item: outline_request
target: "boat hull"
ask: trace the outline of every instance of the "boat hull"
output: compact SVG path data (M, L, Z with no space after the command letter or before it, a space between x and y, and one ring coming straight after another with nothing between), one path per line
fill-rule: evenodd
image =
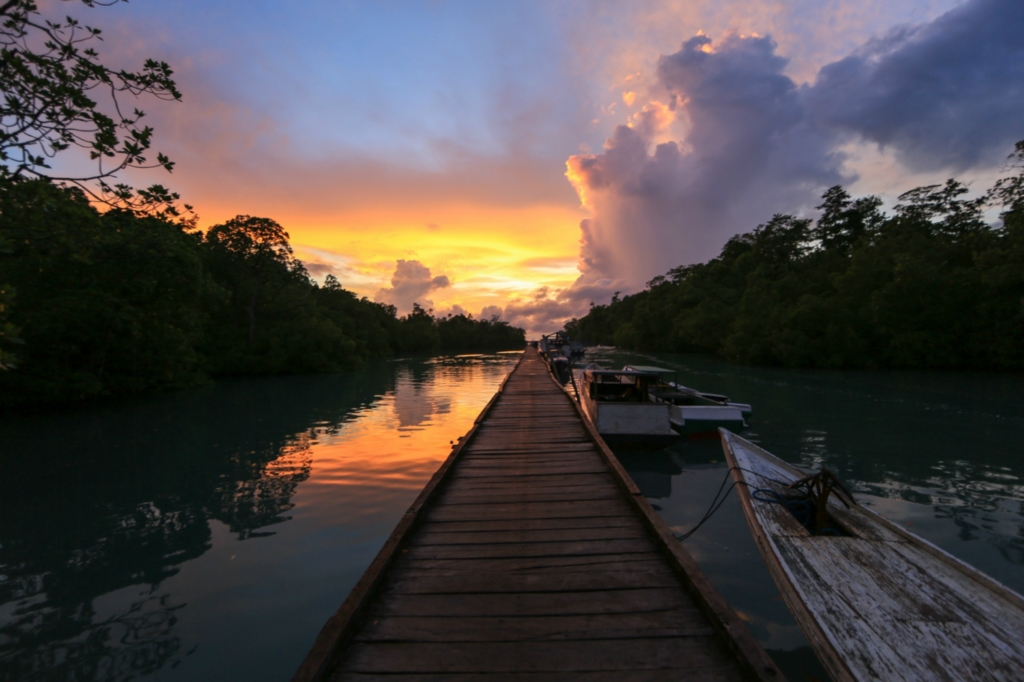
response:
M670 418L672 429L681 435L690 437L707 435L717 437L719 428L724 428L734 432L739 431L746 427L742 412L739 408L730 406L678 405L671 405Z
M738 436L722 430L723 450L737 484L737 492L754 540L782 596L824 666L835 680L1021 680L1024 666L1024 597L892 522L855 503L847 508L831 497L826 506L830 523L841 535L812 535L778 499L789 491L785 485L807 474Z
M665 447L678 439L680 435L671 428L669 405L653 403L629 403L601 402L585 397L583 403L585 411L604 440L611 445L639 447Z

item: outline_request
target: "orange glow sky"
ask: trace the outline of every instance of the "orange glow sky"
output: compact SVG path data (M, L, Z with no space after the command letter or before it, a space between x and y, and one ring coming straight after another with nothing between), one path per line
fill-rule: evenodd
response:
M814 81L818 70L899 24L925 24L962 3L951 0L793 0L645 0L633 3L573 0L498 4L469 2L309 3L294 6L258 1L245 4L192 0L173 4L139 0L123 6L75 11L106 31L102 55L131 65L150 55L173 64L185 101L175 104L150 103L145 107L156 130L156 147L178 162L172 177L130 177L135 183L165 182L195 206L204 228L240 213L274 218L290 233L296 252L318 280L333 272L346 288L371 298L387 298L398 260L416 261L451 284L426 288L418 300L438 311L464 310L475 315L494 305L533 333L551 331L560 316L585 313L588 300L639 287L663 264L706 259L729 235L713 234L701 248L651 243L651 271L644 273L642 250L621 273L607 273L590 289L569 291L580 276L581 220L609 207L609 196L587 206L565 175L567 160L600 153L617 125L644 126L643 112L668 101L655 76L659 59L702 31L715 42L703 50L711 53L728 35L771 35L786 62L784 72L799 88ZM842 173L864 192L899 192L947 173L948 167L910 167L886 146L848 137ZM690 121L681 113L659 122L646 143L685 139ZM614 226L618 248L634 248L624 218ZM759 211L800 210L807 206L766 206ZM982 177L992 169L983 164L973 170ZM737 221L733 233L755 227ZM523 311L548 304L547 313Z

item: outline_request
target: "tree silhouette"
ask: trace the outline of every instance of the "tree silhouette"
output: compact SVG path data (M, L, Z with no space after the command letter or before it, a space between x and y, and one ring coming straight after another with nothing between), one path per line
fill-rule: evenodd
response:
M291 272L303 269L301 263L294 259L292 249L288 241L289 235L276 221L266 218L239 215L223 224L212 227L206 234L206 242L216 251L220 251L235 263L237 269L245 273L251 293L245 308L248 319L248 346L253 345L256 328L256 312L262 287L269 276L274 272Z
M181 100L169 65L149 58L138 71L116 70L102 64L94 45L102 39L100 29L82 24L70 17L58 22L42 17L34 0L8 0L0 5L0 87L4 96L0 104L0 177L7 180L34 177L75 184L97 202L142 213L158 213L177 218L176 194L159 184L139 191L123 183L112 183L119 172L129 168L163 168L170 172L175 164L161 152L150 158L153 129L141 123L144 112L136 108L128 109L123 99L147 96L162 100ZM94 172L84 175L55 175L49 161L72 147L83 149L96 164ZM85 6L114 5L121 0L81 0Z

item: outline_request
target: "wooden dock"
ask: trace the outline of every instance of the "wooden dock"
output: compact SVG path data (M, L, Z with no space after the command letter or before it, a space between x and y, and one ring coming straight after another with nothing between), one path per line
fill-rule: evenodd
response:
M783 680L782 675L659 518L571 398L556 383L535 350L529 349L408 511L343 605L325 626L292 681L492 679L565 680Z

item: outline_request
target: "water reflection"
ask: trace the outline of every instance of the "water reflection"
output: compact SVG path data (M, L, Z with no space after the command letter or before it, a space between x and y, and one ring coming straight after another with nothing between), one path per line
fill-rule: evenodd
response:
M628 470L632 478L645 497L651 499L670 498L672 493L672 479L682 473L682 468L679 461L678 455L669 451L622 451L619 456Z
M323 377L305 379L300 386L284 380L241 381L153 400L142 405L110 407L55 416L39 416L5 420L0 428L3 449L0 476L0 512L4 521L0 535L0 601L3 605L0 632L0 659L5 679L64 679L119 680L151 672L179 658L182 646L173 629L183 604L159 588L182 564L200 556L211 547L210 519L222 521L239 540L269 535L269 527L287 520L296 486L308 478L312 464L310 447L318 428L338 428L357 407L370 403L387 388L387 373L379 370L358 383Z
M302 659L320 627L365 569L404 510L450 449L449 441L464 433L517 357L488 355L475 358L404 359L341 375L241 380L123 405L0 420L0 680L128 680L286 679Z
M451 410L451 397L434 391L428 377L435 368L430 365L418 364L402 367L397 371L394 409L398 422L398 431L421 430L423 425L435 415L448 414Z

